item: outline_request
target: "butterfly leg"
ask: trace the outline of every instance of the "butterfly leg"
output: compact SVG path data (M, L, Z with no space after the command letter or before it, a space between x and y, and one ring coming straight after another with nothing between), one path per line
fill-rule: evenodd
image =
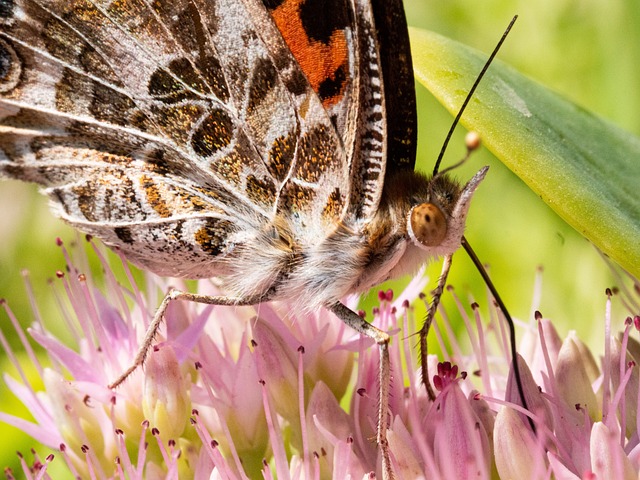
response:
M255 305L268 300L268 295L260 297L244 299L246 298L219 296L211 296L191 293L178 290L171 290L165 296L162 302L156 312L152 321L148 327L145 336L132 364L113 382L107 387L113 389L117 387L125 381L138 367L142 366L151 348L158 331L164 320L164 316L170 302L174 300L182 300L212 305L229 306L244 306Z
M429 307L425 321L419 333L420 337L420 353L422 380L428 395L431 400L435 400L435 393L431 386L428 369L428 355L427 338L431 325L433 321L445 287L452 262L452 255L445 255L441 273L436 287L433 292L432 302Z
M377 425L377 443L380 447L382 458L382 463L383 479L390 480L395 478L391 468L390 453L386 435L389 418L389 401L391 374L390 371L390 360L388 347L390 339L389 335L385 332L372 325L343 304L338 302L327 308L339 317L344 323L358 332L374 340L378 344L380 356L379 371L379 403Z

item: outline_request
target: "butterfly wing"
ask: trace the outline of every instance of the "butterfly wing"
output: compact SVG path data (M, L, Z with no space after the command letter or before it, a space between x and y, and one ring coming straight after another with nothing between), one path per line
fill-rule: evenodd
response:
M385 115L388 133L387 140L386 178L402 170L413 170L415 165L417 138L417 116L416 97L411 52L406 17L404 11L402 0L372 0L372 9L375 20L377 35L377 43L380 53L380 61L382 69L385 94Z
M413 170L415 161L417 128L416 101L408 31L402 0L264 0L290 50L329 114L341 138L345 150L351 183L349 209L351 217L364 223L376 212L385 179L401 170Z
M323 105L280 35L263 3L255 0L103 1L16 1L0 11L0 175L43 184L58 214L69 223L120 248L129 259L164 275L199 277L219 273L219 260L281 213L296 219L302 241L319 241L345 215L350 191L348 162L343 140Z
M386 179L403 170L414 170L417 136L417 116L414 81L409 38L402 0L356 0L360 14L360 72L358 130L357 155L352 165L351 211L366 223L376 213Z

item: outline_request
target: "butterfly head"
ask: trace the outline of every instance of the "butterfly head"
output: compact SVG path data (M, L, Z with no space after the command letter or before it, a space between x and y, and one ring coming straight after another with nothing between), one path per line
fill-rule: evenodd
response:
M435 176L429 183L428 201L416 204L410 209L407 220L407 229L410 239L416 247L429 251L437 250L437 253L450 253L457 249L463 234L466 219L472 197L476 189L487 173L488 167L484 167L477 173L462 187L445 174Z

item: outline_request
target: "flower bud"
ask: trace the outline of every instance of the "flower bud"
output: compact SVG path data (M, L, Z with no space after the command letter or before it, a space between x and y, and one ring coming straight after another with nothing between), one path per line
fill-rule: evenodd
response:
M598 402L594 393L589 376L585 367L584 360L580 350L571 337L567 337L563 343L558 356L555 374L559 394L568 406L580 405L586 408L591 419L597 420L599 416Z
M536 441L534 436L530 429L524 428L521 417L514 409L507 407L502 407L498 413L495 420L493 437L496 467L501 480L514 480L539 478L546 469L546 462L543 449Z
M146 362L142 403L144 415L149 421L151 426L157 428L165 439L176 439L181 436L187 424L191 409L189 383L185 380L173 348L167 345L161 348L154 350Z

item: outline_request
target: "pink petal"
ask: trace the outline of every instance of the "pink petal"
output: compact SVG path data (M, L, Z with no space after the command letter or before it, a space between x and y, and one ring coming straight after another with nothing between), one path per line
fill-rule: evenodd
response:
M637 480L638 475L625 453L618 442L618 435L610 430L601 422L597 422L592 426L591 446L590 450L591 454L593 473L600 479Z

